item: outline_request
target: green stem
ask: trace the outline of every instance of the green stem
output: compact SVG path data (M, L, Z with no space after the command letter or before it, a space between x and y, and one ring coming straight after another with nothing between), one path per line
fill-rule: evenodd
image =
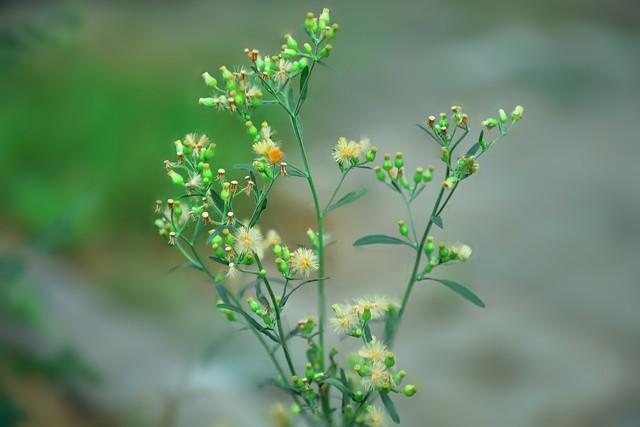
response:
M332 195L331 196L324 209L325 212L328 207L329 207L335 198L339 191L347 175L352 168L353 167L350 167L343 171L342 176Z
M265 275L262 279L268 292L274 307L277 328L281 346L283 350L287 364L292 375L296 375L295 369L288 347L282 324L281 315L281 309L268 279ZM254 253L257 266L260 271L264 268L258 255Z
M389 337L388 347L392 346L403 317L405 311L414 285L415 285L418 271L422 257L422 254L426 240L433 225L433 219L439 208L439 204L442 199L445 189L441 188L436 201L427 225L420 240L411 274L402 299L401 305L395 325Z

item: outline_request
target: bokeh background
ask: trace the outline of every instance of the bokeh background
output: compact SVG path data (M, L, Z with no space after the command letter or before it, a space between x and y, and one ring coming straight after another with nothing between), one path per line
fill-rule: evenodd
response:
M328 152L338 136L367 136L384 151L403 150L409 168L437 163L437 150L413 124L456 103L465 106L475 125L501 107L525 106L525 121L482 162L480 173L460 189L447 211L441 240L467 242L475 248L473 262L443 271L446 276L470 285L489 305L482 311L437 286L417 286L398 345L399 360L421 391L415 398L398 401L406 426L623 427L640 426L640 295L638 275L640 199L637 174L640 145L635 130L640 109L640 8L634 0L493 1L445 0L391 2L387 1L35 1L0 1L0 426L266 426L270 405L283 396L254 384L272 372L251 335L234 334L214 308L215 291L197 272L168 270L182 261L155 233L152 210L154 200L172 194L161 163L172 154L172 141L190 131L205 132L220 146L218 164L223 168L251 156L241 125L232 117L199 107L195 100L206 93L200 72L244 62L243 47L275 51L285 31L300 35L304 12L330 6L341 28L329 66L316 74L304 114L306 135L325 201L339 176ZM365 173L351 177L346 187L369 186L369 196L333 214L328 226L338 243L329 250L329 301L334 302L375 292L399 296L408 274L409 259L384 247L352 248L354 238L374 232L395 233L395 221L404 215L401 204ZM303 187L292 182L280 185L264 219L292 241L301 241L314 218ZM314 290L301 291L287 319L291 324L314 308ZM274 109L264 111L286 148L294 147L286 121ZM427 192L418 208L425 213L434 194Z

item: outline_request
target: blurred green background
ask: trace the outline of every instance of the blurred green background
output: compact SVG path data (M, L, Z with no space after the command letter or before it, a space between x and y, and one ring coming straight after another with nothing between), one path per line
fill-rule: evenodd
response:
M251 156L241 125L232 117L199 107L196 99L206 94L200 72L244 62L243 47L275 52L285 31L300 35L304 12L330 6L341 27L329 65L316 75L304 114L306 134L325 201L339 176L328 152L339 136L367 136L384 151L403 150L409 168L436 163L438 153L413 124L456 103L464 106L474 126L501 107L525 106L525 121L482 162L480 174L459 190L445 217L447 242L461 240L475 248L472 262L445 272L449 277L470 284L489 304L481 311L435 286L417 289L399 340L398 357L421 391L415 398L398 402L406 426L629 427L640 425L640 295L638 275L640 197L637 174L640 145L633 131L640 108L640 8L634 0L505 1L233 1L0 1L0 389L0 426L263 426L271 403L282 396L253 384L272 373L251 336L233 334L214 308L215 291L194 271L167 271L182 260L155 235L152 209L154 200L171 194L161 162L172 155L172 141L191 131L206 133L219 145L218 167L228 167ZM339 242L330 249L330 302L377 292L399 297L409 269L409 260L383 248L355 250L350 242L372 232L392 233L404 210L368 173L350 178L349 186L367 185L371 190L365 199L334 214L328 226ZM288 182L278 189L265 221L299 242L314 218L303 186ZM275 126L286 150L294 146L284 117L268 110L263 113ZM313 308L313 292L301 292L288 321L292 324ZM426 212L434 194L427 193L419 208Z

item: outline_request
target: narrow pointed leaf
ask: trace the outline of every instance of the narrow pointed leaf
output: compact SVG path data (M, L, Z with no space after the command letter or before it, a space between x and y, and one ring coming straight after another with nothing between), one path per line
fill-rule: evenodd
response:
M220 264L225 265L229 265L229 263L228 261L221 258L220 258L213 256L209 256L208 258Z
M322 381L322 382L330 385L335 387L344 393L346 393L350 395L352 395L352 391L351 391L349 386L345 384L341 381L335 378L328 378Z
M356 240L353 245L356 246L361 246L377 244L383 244L406 245L413 248L410 242L394 237L380 234L375 235L371 235L365 236Z
M434 224L440 228L443 229L444 227L442 219L440 216L433 216L432 219L433 224Z
M243 316L248 323L256 330L262 333L273 341L277 343L279 342L276 336L267 328L259 324L255 319L242 309L236 306L228 304L217 304L218 308L231 310Z
M380 392L379 394L382 402L387 412L395 424L400 424L400 418L393 402L387 393Z
M439 282L453 291L457 293L470 302L482 308L486 307L485 303L474 293L466 287L454 281L443 279L431 278L427 277L422 280L429 280Z
M326 208L325 214L344 205L355 201L362 197L367 191L366 187L356 191L354 191L349 193L331 205Z
M307 178L307 176L305 172L294 166L288 163L287 168L287 175L289 176Z
M215 283L215 286L219 296L222 300L224 303L229 304L230 302L229 293L227 289L221 284L219 283Z

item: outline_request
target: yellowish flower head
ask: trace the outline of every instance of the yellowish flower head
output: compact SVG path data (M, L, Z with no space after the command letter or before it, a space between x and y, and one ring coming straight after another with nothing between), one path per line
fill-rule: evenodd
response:
M259 229L255 227L249 228L243 226L237 229L234 235L234 248L236 252L241 254L245 253L254 252L261 256L263 248L263 238Z
M373 391L381 388L384 386L388 385L392 387L395 385L393 381L392 374L383 362L374 362L370 368L370 375L362 378L361 383L361 387L366 391Z
M366 344L359 350L358 355L368 361L373 362L384 362L386 358L389 353L385 344L373 337L372 341Z
M330 322L335 332L340 335L349 335L352 333L353 329L359 327L359 321L358 317L353 310L351 306L334 304L332 308L335 314L334 318L330 319Z
M312 271L316 271L318 268L318 259L316 254L311 250L307 248L299 248L291 254L290 265L291 269L294 274L298 274L305 277L309 277Z
M381 411L375 406L370 406L365 417L365 422L366 426L371 427L385 427L386 423Z
M263 139L258 142L254 143L252 147L254 152L258 155L263 157L267 157L270 151L278 148L277 144L270 139Z

